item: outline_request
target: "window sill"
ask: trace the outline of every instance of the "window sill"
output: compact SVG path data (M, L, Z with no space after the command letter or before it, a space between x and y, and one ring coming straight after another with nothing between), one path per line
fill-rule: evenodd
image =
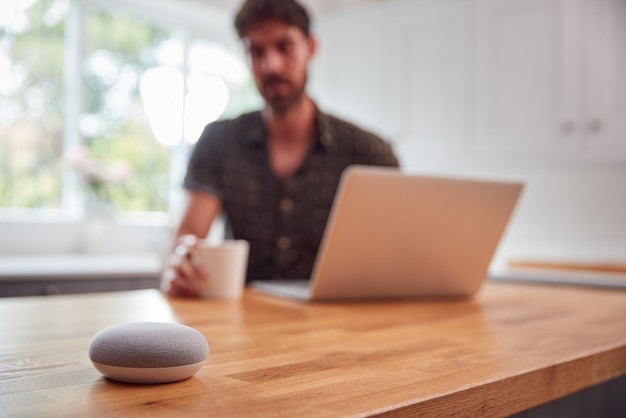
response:
M0 257L13 256L68 256L86 254L102 255L115 254L139 254L159 252L169 237L170 229L166 214L122 214L111 217L96 217L81 219L65 219L50 217L24 216L2 217L0 212L0 230L4 231L0 239Z

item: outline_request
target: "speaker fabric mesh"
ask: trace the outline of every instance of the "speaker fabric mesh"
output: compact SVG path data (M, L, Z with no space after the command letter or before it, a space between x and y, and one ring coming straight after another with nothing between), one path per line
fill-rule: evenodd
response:
M207 341L201 333L190 327L178 324L150 322L139 322L113 326L102 330L93 337L89 347L89 356L92 362L111 366L135 368L159 368L183 366L203 362L208 356L209 349Z

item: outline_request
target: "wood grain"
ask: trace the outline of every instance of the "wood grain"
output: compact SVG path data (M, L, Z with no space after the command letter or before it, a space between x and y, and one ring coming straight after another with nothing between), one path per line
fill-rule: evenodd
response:
M241 302L169 299L154 290L98 294L0 299L0 415L7 416L268 416L312 416L321 417L385 415L398 416L507 416L626 373L626 292L565 287L488 283L475 299L352 303L305 303L263 296L247 290ZM192 379L167 385L129 385L106 380L92 367L87 354L88 343L95 333L106 326L133 321L156 321L179 322L194 327L205 335L211 348L208 363Z
M524 260L510 260L508 263L509 268L518 269L538 269L551 270L574 271L596 272L605 273L617 273L622 274L626 273L626 264L616 263L587 263L556 261Z

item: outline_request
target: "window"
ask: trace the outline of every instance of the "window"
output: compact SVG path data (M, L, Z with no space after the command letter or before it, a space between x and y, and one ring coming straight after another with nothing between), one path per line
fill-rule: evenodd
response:
M77 120L79 140L76 148L66 150L66 160L82 173L88 205L90 200L112 202L119 211L164 211L168 210L169 149L155 141L145 109L139 94L139 85L142 74L159 64L159 49L175 35L172 31L122 13L87 7L84 16L84 56L81 70L84 90L82 96L84 100Z
M63 150L63 104L67 101L63 87L64 25L68 3L54 0L24 1L11 0L0 7L0 207L47 208L59 208L61 201L61 176L59 164Z
M225 43L186 29L187 23L154 19L114 7L118 3L86 0L4 0L0 8L0 207L25 209L54 209L62 215L82 214L92 202L107 202L120 212L167 212L179 197L180 185L190 147L197 138L205 124L221 117L233 116L259 104L254 87L241 57ZM150 3L152 9L160 6Z

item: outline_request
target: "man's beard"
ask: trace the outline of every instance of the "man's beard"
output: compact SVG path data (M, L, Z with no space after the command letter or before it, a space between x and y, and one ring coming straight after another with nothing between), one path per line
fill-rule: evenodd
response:
M278 113L282 113L286 111L304 95L307 78L306 73L303 82L299 85L294 85L291 81L275 76L268 76L263 81L262 87L260 90L261 94L266 102L272 110ZM265 91L267 85L278 82L288 84L289 88L287 94L273 95L267 94Z

